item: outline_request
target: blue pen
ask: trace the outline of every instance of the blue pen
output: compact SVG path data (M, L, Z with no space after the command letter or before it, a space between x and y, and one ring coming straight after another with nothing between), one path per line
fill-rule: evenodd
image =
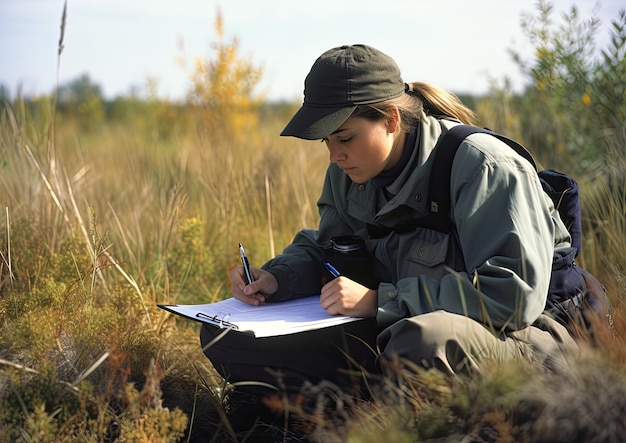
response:
M337 269L331 264L328 262L324 262L324 264L329 271L335 278L340 276L341 275Z

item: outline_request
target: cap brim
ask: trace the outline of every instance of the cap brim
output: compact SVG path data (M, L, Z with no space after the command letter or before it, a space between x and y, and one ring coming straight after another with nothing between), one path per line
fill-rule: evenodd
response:
M317 107L304 104L296 113L280 134L282 136L292 136L309 140L319 140L327 137L346 121L355 110L357 106L339 107L335 108L331 107Z

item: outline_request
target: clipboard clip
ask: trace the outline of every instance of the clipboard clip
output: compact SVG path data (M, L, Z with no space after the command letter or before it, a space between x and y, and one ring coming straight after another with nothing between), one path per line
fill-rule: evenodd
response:
M215 325L223 329L227 328L230 329L237 330L239 329L237 325L226 320L230 315L227 313L223 315L217 315L211 316L200 312L196 314L196 317L204 319L207 322Z

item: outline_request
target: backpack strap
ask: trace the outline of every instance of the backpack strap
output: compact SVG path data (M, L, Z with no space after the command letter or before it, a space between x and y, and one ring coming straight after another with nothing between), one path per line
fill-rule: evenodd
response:
M427 222L427 226L445 233L451 232L453 225L451 211L451 202L450 193L451 171L455 155L461 143L470 135L476 133L484 133L495 137L507 144L519 154L530 162L536 171L536 164L531 154L519 143L503 135L484 128L467 125L456 125L445 133L435 149L429 184L428 197L428 206L429 214L425 218L432 219Z
M454 228L451 211L451 201L450 192L451 170L455 155L461 143L470 135L476 133L486 133L499 139L515 150L518 154L527 159L536 170L536 164L531 154L519 143L505 136L484 128L461 124L453 127L442 136L433 151L433 162L429 181L428 196L428 214L417 219L408 220L390 228L367 224L368 235L373 238L379 238L387 235L392 232L403 233L412 231L419 227L431 229L444 233L450 233Z

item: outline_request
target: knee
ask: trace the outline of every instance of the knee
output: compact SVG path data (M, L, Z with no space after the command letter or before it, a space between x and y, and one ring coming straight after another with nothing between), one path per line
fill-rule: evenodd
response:
M380 333L377 340L377 345L380 353L379 358L379 364L384 373L392 367L397 368L399 364L413 364L421 367L428 368L435 366L439 351L444 344L440 342L444 338L434 333L428 326L428 313L415 317L402 319L387 328Z
M380 353L377 363L380 369L385 372L407 366L415 366L427 369L436 369L450 375L468 372L476 368L474 361L466 350L459 336L459 332L455 326L456 315L441 311L433 312L401 320L384 330L378 337L377 343Z

